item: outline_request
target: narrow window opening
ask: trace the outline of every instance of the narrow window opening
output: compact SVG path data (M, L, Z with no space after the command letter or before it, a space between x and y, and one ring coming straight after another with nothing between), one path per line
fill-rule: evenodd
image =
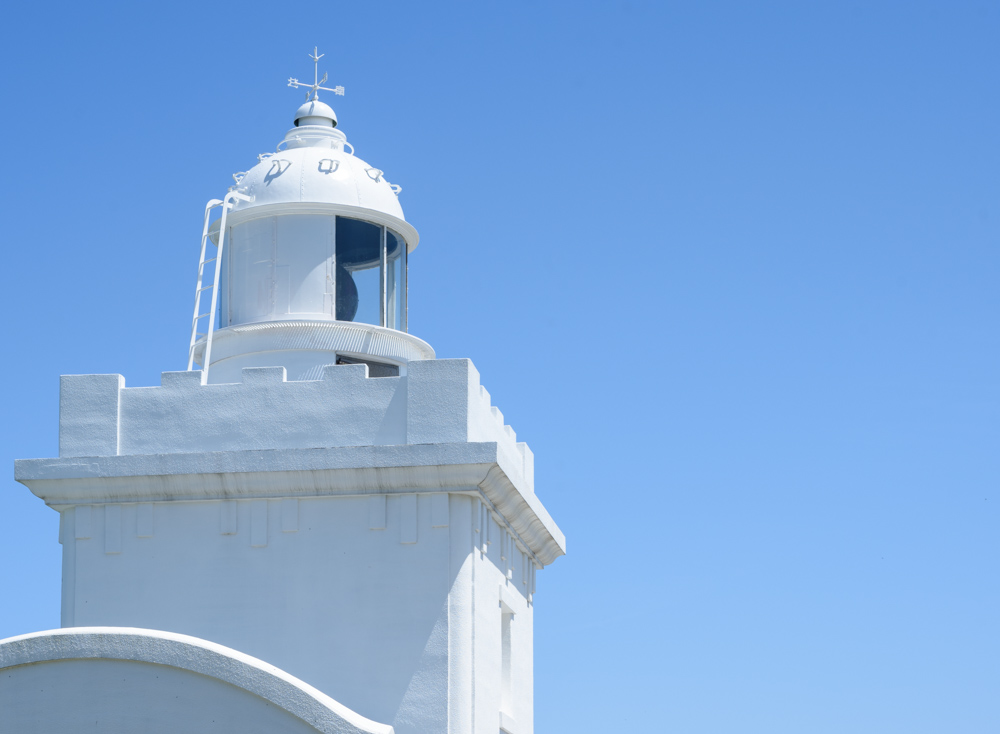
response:
M511 624L514 614L503 609L501 617L501 712L509 716L513 716L512 695L511 664Z

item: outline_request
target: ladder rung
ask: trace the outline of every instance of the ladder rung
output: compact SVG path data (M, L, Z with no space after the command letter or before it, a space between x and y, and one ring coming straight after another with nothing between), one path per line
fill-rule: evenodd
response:
M196 318L196 319L200 319L204 317L208 316L212 313L210 312L204 312L206 313L199 314Z
M213 285L209 285L199 289L198 291L199 293L206 290L214 288L214 283Z
M213 262L218 259L217 258L213 258L202 261L201 265L202 269L207 263Z

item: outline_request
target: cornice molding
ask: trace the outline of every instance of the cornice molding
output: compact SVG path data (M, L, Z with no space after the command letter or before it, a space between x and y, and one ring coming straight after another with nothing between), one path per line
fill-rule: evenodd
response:
M54 509L81 504L280 498L402 493L481 492L540 563L547 565L565 553L565 538L535 494L527 489L519 471L509 463L495 442L456 443L239 451L18 460L15 464L15 478Z

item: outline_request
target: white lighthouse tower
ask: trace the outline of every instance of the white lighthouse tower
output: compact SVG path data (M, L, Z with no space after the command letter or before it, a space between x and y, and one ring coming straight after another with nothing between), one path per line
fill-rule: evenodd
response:
M76 730L99 720L101 731L241 731L529 734L533 731L532 621L536 571L565 553L565 539L534 493L532 453L505 423L469 360L437 360L430 346L407 332L407 262L419 242L385 173L357 157L320 91L343 94L315 75L306 100L274 153L262 154L226 194L206 207L187 372L164 372L159 387L127 387L120 375L63 376L60 389L59 458L18 461L15 477L59 513L63 558L62 629L0 641L0 731Z

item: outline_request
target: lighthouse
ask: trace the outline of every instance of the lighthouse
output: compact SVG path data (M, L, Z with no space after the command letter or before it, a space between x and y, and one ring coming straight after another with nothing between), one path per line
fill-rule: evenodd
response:
M159 387L130 387L120 375L63 375L60 386L59 457L17 461L16 478L59 513L63 563L61 628L0 641L0 730L66 731L100 720L103 731L300 731L480 734L533 732L533 620L537 572L565 553L565 538L535 493L533 454L494 407L475 367L467 359L437 359L431 346L408 331L408 261L417 254L418 232L405 218L391 174L358 156L325 100L344 93L319 76L320 53L313 52L313 83L288 82L307 93L274 151L248 156L250 165L206 205L199 250L186 370L163 373Z

